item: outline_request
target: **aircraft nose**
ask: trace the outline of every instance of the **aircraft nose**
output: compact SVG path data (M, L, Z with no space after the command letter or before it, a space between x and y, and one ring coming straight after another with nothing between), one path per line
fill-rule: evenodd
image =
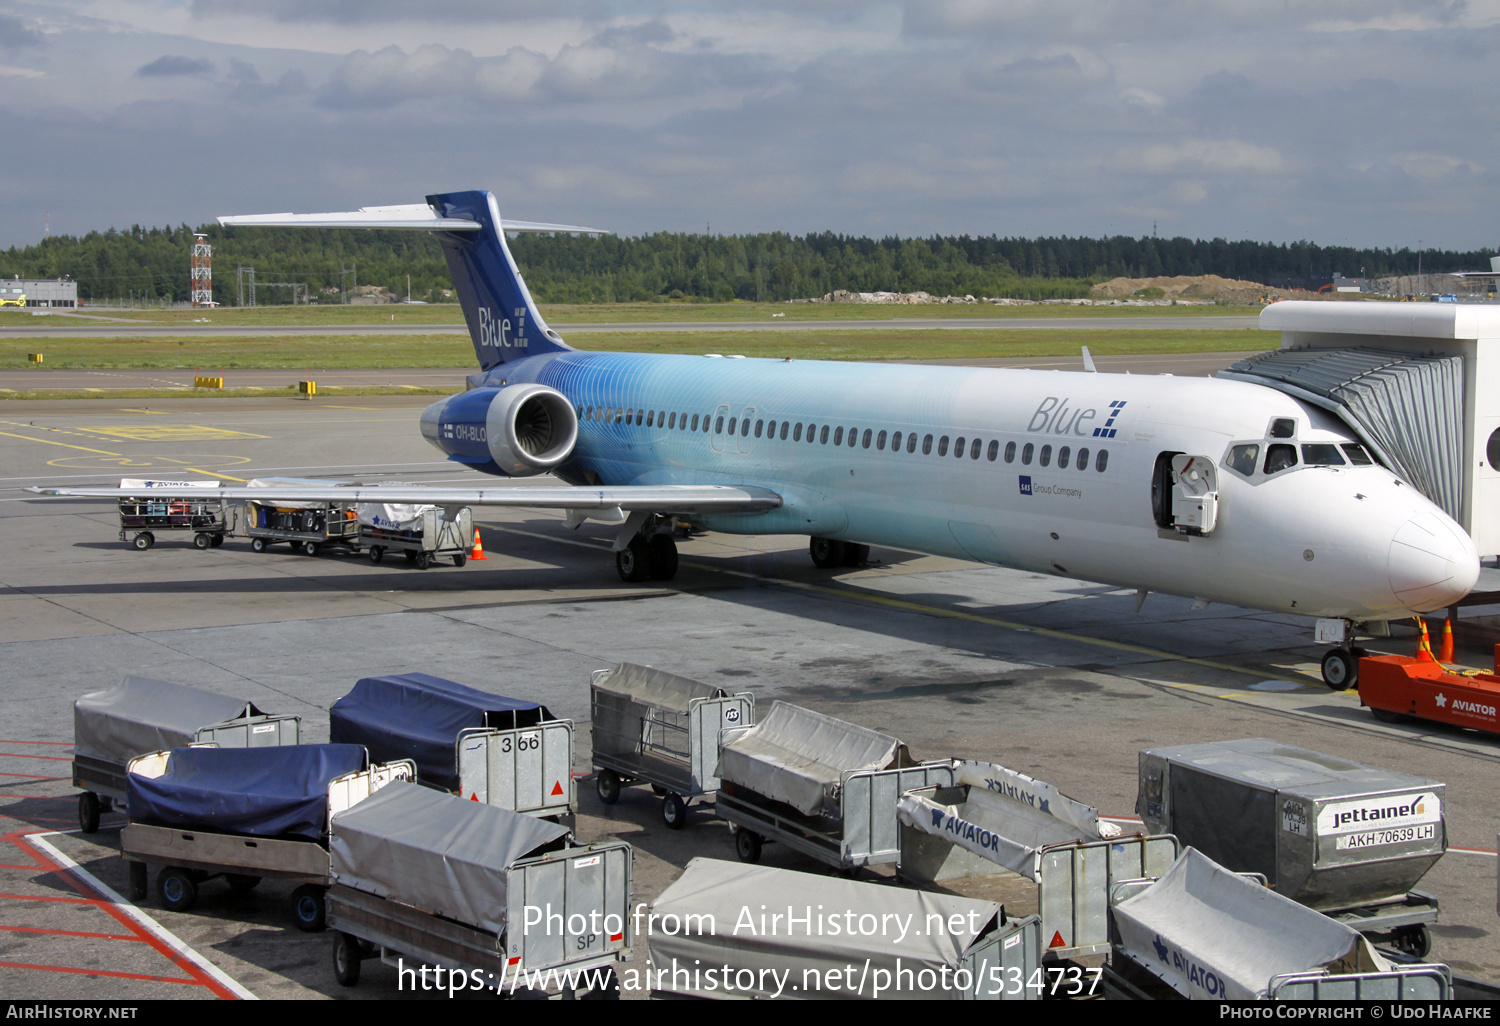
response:
M1426 612L1450 606L1467 594L1479 578L1479 557L1474 543L1458 525L1447 518L1430 512L1424 512L1412 517L1395 532L1390 547L1388 566L1390 584L1398 600L1407 608L1415 612Z

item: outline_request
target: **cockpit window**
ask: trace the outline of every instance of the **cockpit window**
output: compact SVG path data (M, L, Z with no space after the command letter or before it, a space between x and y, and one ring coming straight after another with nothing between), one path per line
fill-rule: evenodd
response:
M1346 462L1340 450L1338 445L1329 443L1302 444L1302 457L1305 464L1311 466L1343 466Z
M1277 418L1272 421L1270 431L1270 438L1293 438L1296 434L1296 420L1292 418Z
M1273 444L1268 447L1263 471L1268 475L1296 466L1297 461L1296 449L1294 445L1285 444Z
M1261 447L1257 444L1242 444L1231 447L1227 462L1228 468L1246 477L1252 476L1255 471Z
M1374 461L1360 443L1344 443L1340 446L1348 458L1350 464L1354 466L1373 466Z

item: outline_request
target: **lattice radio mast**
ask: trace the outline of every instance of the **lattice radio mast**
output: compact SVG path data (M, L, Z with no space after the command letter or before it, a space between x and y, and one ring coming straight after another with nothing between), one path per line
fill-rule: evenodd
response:
M212 295L211 255L212 247L207 243L205 234L195 233L195 241L193 245L190 266L191 290L191 301L194 308L214 306Z

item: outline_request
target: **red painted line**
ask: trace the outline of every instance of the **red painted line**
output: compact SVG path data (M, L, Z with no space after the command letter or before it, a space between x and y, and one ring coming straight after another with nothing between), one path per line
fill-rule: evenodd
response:
M111 940L137 942L141 939L136 936L119 935L93 932L74 931L27 927L9 926L0 925L0 931L79 937L87 937Z
M182 984L194 986L204 985L199 980L91 969L74 968L0 961L0 967L79 974L83 975Z
M0 744L24 744L51 745L70 746L72 742L37 741L9 739L0 739Z
M235 999L236 995L212 977L175 952L159 938L148 932L144 932L127 916L111 902L95 897L90 902L107 913L133 934L140 937L176 967L188 973L192 980L176 982L193 982L206 987L217 996L225 1000ZM6 835L4 839L20 848L36 860L51 873L56 873L81 895L87 896L91 893L79 878L41 853L25 841L23 831Z
M56 761L72 761L72 757L61 757L29 754L25 753L0 752L0 757L13 757L18 758L41 759Z
M1452 851L1475 854L1496 855L1498 851L1491 849L1478 848L1459 846L1449 846L1448 850Z
M21 777L29 779L42 780L70 780L70 777L46 776L42 776L4 771L0 771L0 776L15 777Z

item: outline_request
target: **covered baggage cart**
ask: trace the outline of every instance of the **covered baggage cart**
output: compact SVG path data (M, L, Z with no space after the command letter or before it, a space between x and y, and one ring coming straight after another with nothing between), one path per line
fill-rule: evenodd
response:
M365 745L375 760L410 759L417 765L417 781L483 803L545 817L570 817L576 810L576 794L572 774L574 722L558 719L541 703L495 695L427 674L416 673L362 679L330 709L330 738L336 742Z
M333 819L331 839L333 886L329 893L328 924L335 933L332 956L336 979L347 987L358 983L362 960L379 956L389 962L402 955L464 974L483 990L536 988L536 972L593 972L593 989L611 989L612 964L630 955L632 851L624 842L568 848L566 828L552 822L398 782Z
M1427 924L1438 917L1437 899L1413 889L1445 852L1444 784L1407 774L1380 769L1265 739L1246 739L1141 751L1137 811L1151 832L1169 832L1232 871L1262 873L1281 894L1334 917L1364 933L1390 933L1399 948L1420 959L1431 948Z
M122 479L118 487L137 491L136 495L118 499L119 540L123 542L130 536L134 548L145 551L154 545L157 533L165 531L191 532L195 548L219 547L232 527L229 519L231 508L218 498L193 497L183 489L216 488L221 484L218 480L173 481Z
M1214 1000L1331 999L1445 1000L1452 997L1451 974L1445 965L1394 965L1378 954L1360 933L1264 886L1259 880L1232 872L1190 847L1161 879L1121 883L1113 892L1111 913L1117 942L1105 975L1107 992L1130 997L1163 996Z
M753 727L725 732L717 771L721 781L715 813L730 823L740 860L755 863L766 840L778 842L844 871L877 864L900 863L900 823L897 809L901 794L920 787L954 784L954 764L950 761L916 763L899 739L787 703L775 702L767 716Z
M158 896L169 910L186 911L196 906L199 884L221 875L233 890L246 893L266 877L298 884L291 897L296 926L307 932L324 928L324 894L329 884L328 834L330 818L395 780L411 780L415 770L409 760L370 766L363 746L328 744L256 749L182 748L141 756L131 761L129 776L130 822L122 833L121 850L129 865L131 897L139 901L147 892L147 862L164 865L157 878Z
M368 547L370 559L379 564L388 552L401 552L409 564L425 571L440 558L449 558L455 567L463 567L469 555L474 537L471 510L467 507L449 509L433 506L398 505L362 503L357 506L361 542Z
M771 867L753 867L701 857L692 859L681 876L650 905L647 936L649 977L656 994L703 998L880 999L961 1000L1039 998L1046 985L1038 963L1037 916L1009 920L999 904L970 898L825 877Z
M692 801L714 793L719 788L718 765L720 735L726 730L755 723L754 695L738 693L655 668L625 663L593 673L591 690L592 758L598 796L606 805L617 802L622 784L645 783L663 797L662 814L665 825L676 830L685 824L687 807Z
M295 550L314 555L333 546L341 546L357 553L360 543L360 527L354 503L270 500L263 502L248 500L244 501L243 534L251 539L251 549L262 553L272 544L285 541ZM272 489L278 486L334 485L339 482L290 478L251 479L247 487Z
M72 786L84 789L79 798L79 823L85 834L98 829L99 814L126 798L126 764L136 756L165 749L211 743L223 748L266 747L299 743L299 716L265 714L250 701L183 685L128 674L114 688L81 696L74 704L75 737L72 770Z

